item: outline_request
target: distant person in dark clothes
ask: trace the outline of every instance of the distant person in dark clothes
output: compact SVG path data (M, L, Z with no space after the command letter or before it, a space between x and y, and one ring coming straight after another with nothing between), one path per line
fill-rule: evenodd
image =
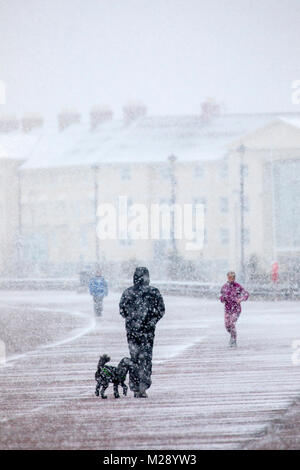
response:
M236 323L238 319L241 312L241 302L247 300L250 294L239 284L235 280L235 273L231 271L227 273L227 277L228 281L222 286L221 291L220 301L225 304L225 325L226 329L230 334L230 340L229 347L237 347L237 342Z
M151 386L152 362L152 354L156 323L161 319L165 312L165 308L163 299L158 289L149 285L150 281L148 268L143 267L137 267L133 277L133 286L125 290L122 295L119 306L121 316L125 318L128 345L131 358L131 366L129 370L129 385L136 398L147 398L146 390Z
M106 281L103 276L102 276L100 271L97 271L94 277L90 280L89 285L89 289L90 293L93 297L94 303L94 311L96 316L101 316L103 311L103 298L108 295L108 286Z

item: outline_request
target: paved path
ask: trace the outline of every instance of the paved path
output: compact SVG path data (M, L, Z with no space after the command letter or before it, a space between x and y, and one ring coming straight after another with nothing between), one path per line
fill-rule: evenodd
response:
M123 320L118 313L118 295L112 294L106 299L104 317L96 321L91 314L91 306L89 296L70 293L48 293L42 297L37 293L27 297L21 293L13 296L0 292L0 300L6 304L6 309L25 308L28 316L28 308L73 313L80 316L80 325L64 341L60 336L55 343L24 353L17 359L8 361L5 367L0 367L0 449L8 449L192 449L235 449L247 446L250 439L259 440L259 435L267 425L284 411L300 392L300 367L292 364L292 342L300 337L299 316L300 302L248 302L243 304L243 312L238 324L238 350L227 349L228 338L223 326L223 306L213 301L175 297L166 298L167 315L158 323L154 353L153 382L148 399L134 399L132 395L114 400L112 386L108 391L109 398L105 401L94 397L95 382L93 378L100 353L108 353L116 364L124 355L128 355ZM62 331L69 316L64 315L59 327Z

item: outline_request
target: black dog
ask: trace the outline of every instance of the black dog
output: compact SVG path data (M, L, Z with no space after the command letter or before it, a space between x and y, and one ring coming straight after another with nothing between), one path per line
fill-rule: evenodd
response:
M126 377L131 364L131 360L125 357L121 360L117 367L105 364L110 361L110 357L106 355L102 355L99 360L97 370L95 374L95 379L97 383L95 392L96 396L99 396L99 389L100 391L101 398L106 399L107 397L104 393L108 387L109 383L113 383L114 393L114 398L119 398L118 386L121 385L123 389L123 393L126 397L128 388L125 383Z

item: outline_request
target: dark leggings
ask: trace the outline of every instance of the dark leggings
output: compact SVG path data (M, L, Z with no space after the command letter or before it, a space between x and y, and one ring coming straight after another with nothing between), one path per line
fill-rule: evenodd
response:
M231 334L231 338L234 340L236 340L237 339L236 324L240 314L239 312L235 312L231 313L226 312L225 315L225 326L227 331Z
M152 362L152 355L154 338L154 334L144 334L134 338L131 334L127 336L129 349L130 354L132 363L129 369L129 384L132 391L142 391L147 389L151 386Z

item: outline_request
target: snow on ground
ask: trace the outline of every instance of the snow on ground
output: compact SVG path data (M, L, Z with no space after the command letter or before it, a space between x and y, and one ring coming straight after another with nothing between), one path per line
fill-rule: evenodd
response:
M119 294L110 294L105 301L104 317L95 320L89 295L64 292L0 292L1 309L0 316L5 319L9 313L18 320L9 324L13 335L23 343L22 354L17 358L10 352L5 366L0 367L0 448L80 449L234 449L250 446L259 446L261 434L271 421L276 420L297 397L300 392L300 366L292 363L292 342L300 338L299 317L300 302L248 302L243 304L243 312L238 324L238 350L230 350L227 345L229 339L223 325L223 306L217 301L183 297L166 297L166 315L158 324L154 347L153 380L148 399L134 399L132 394L114 400L112 386L108 390L108 401L94 397L94 374L100 353L108 353L115 364L128 353L123 321L118 312ZM39 340L33 349L31 327L36 324L38 317L41 325ZM9 332L7 328L5 341L9 341ZM41 345L42 337L47 347ZM23 314L26 321L19 321Z
M69 297L64 300L64 304L69 301L68 309L61 306L61 296L57 298L49 296L49 292L42 292L38 294L33 292L20 292L16 293L6 292L0 292L0 330L1 334L0 338L5 344L6 350L6 354L9 359L20 357L22 353L41 347L45 347L52 344L56 341L64 341L72 339L78 334L82 334L82 330L89 325L92 329L95 320L88 315L89 311L84 312L82 308L78 310L78 299L73 297L73 303Z
M250 441L246 447L249 450L300 450L300 398L298 398L288 409L280 413L276 419L272 420L272 422L266 429L259 440L254 441Z

